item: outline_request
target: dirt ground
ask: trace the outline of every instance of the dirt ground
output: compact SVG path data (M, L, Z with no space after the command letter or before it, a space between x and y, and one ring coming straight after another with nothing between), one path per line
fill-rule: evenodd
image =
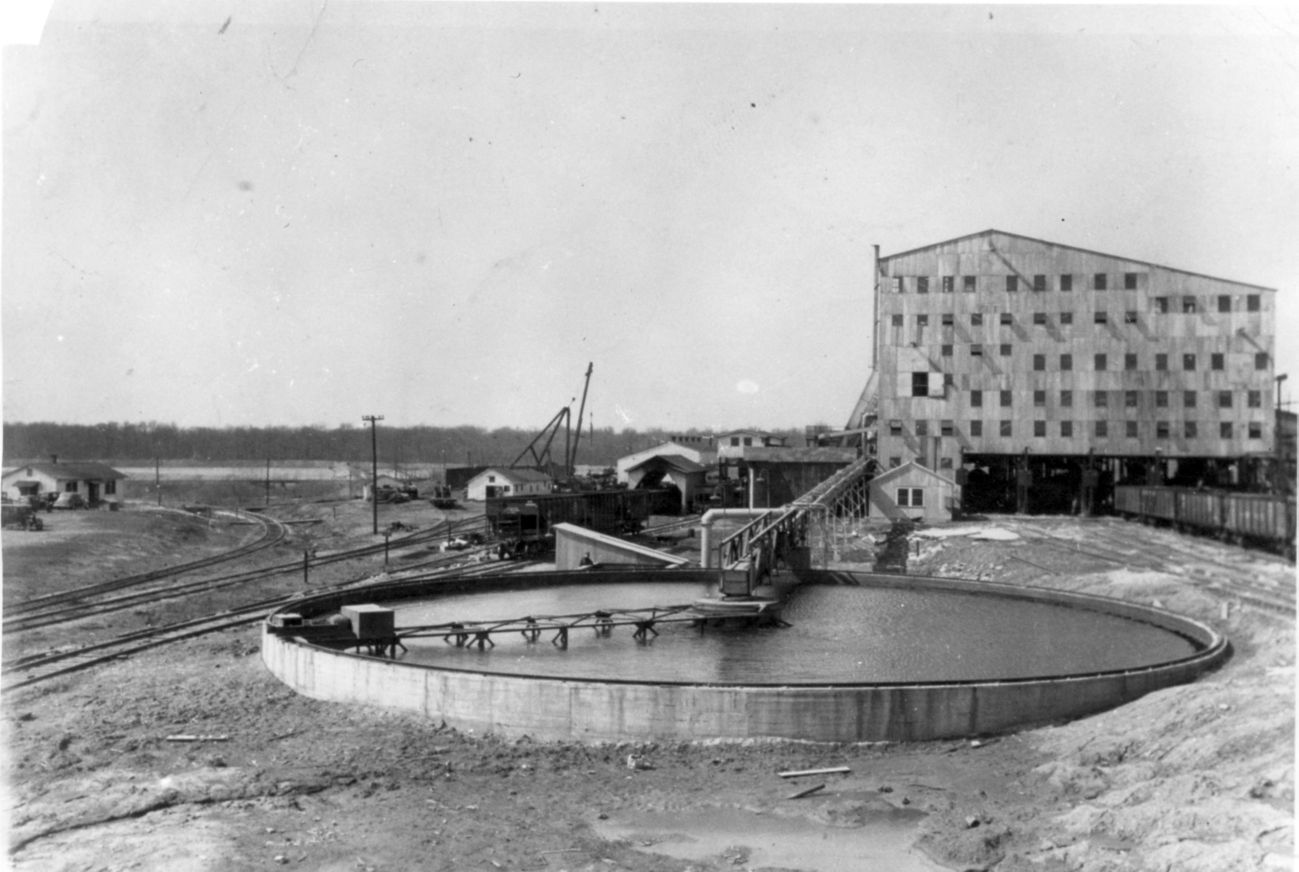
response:
M1242 576L1293 589L1294 568L1277 559L1202 540L1185 549L1171 532L1136 528L1135 536L1182 555L1166 572L1135 568L1062 549L1059 541L1088 535L1082 521L995 518L971 526L1028 533L1047 528L1054 537L983 541L965 535L919 540L909 566L916 573L998 578L1158 604L1214 625L1231 638L1235 653L1224 667L1191 685L1160 691L1117 709L1078 721L973 741L851 746L778 742L600 745L514 741L459 732L411 715L316 702L297 695L267 674L258 657L258 630L250 628L202 638L3 696L4 763L11 866L18 870L440 870L772 870L743 838L690 860L668 856L666 837L605 838L607 824L664 814L700 819L737 809L776 826L797 821L828 845L885 821L902 828L919 868L1023 870L1265 870L1293 868L1295 660L1294 618L1251 607L1206 587L1203 580L1227 564ZM121 549L133 548L132 571L232 545L247 529L188 526L128 507L125 512L55 515L46 533L3 532L5 595L96 580L122 570ZM369 507L355 502L280 507L283 517L321 523L295 525L295 540L262 562L368 541ZM825 777L826 789L801 800L779 771L841 766L850 773ZM444 516L424 504L384 508L386 517L426 526ZM6 640L16 651L69 643L47 632L37 640ZM806 860L781 868L841 868L810 850ZM291 576L267 582L256 594L303 585ZM335 571L357 576L382 570L372 562ZM855 869L896 869L901 865L863 860Z

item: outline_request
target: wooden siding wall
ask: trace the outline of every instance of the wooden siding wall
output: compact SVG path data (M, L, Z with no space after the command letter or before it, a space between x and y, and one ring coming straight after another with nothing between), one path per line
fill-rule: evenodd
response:
M993 232L880 260L879 455L883 462L933 454L932 440L939 436L940 455L951 463L963 448L974 453L1086 454L1121 456L1228 457L1271 450L1274 426L1274 290ZM943 397L911 397L917 360L949 380ZM1094 275L1105 274L1106 290L1094 289ZM1230 297L1230 312L1219 312L1219 296ZM1230 392L1231 407L1219 408L1220 392ZM1072 275L1072 290L1061 290L1061 275ZM1211 369L1213 354L1223 354L1223 369ZM1196 357L1194 370L1184 369L1184 354ZM982 407L971 405L974 390L982 390ZM1195 391L1195 408L1185 406L1186 391ZM972 421L982 421L982 436L971 434ZM1045 276L1045 290L1034 290L1035 276ZM1156 369L1156 355L1166 355L1167 369ZM1107 356L1104 371L1095 368L1098 353ZM1007 291L1007 276L1016 276L1018 289ZM1232 424L1230 438L1220 435L1223 421ZM1137 437L1129 437L1127 421L1136 421ZM1135 288L1125 288L1125 275L1135 274ZM1071 422L1072 436L1062 435L1061 422ZM1248 406L1249 391L1257 392L1258 406ZM1072 356L1071 369L1062 369L1062 355ZM974 276L974 292L965 290L966 276ZM1108 434L1097 436L1097 421L1104 421ZM1035 435L1035 422L1044 422L1045 436ZM1010 421L1011 436L1002 436L1002 421ZM1261 436L1249 437L1249 424L1258 425ZM1183 311L1187 298L1195 301L1194 313ZM1168 312L1159 311L1157 298L1166 298ZM1125 368L1129 354L1136 354L1135 368ZM1009 392L1010 406L1001 406L1002 391ZM1104 392L1105 406L1097 405L1096 393ZM944 290L944 277L951 277L951 291ZM1258 369L1258 354L1265 355L1265 366ZM1039 354L1046 368L1034 369Z

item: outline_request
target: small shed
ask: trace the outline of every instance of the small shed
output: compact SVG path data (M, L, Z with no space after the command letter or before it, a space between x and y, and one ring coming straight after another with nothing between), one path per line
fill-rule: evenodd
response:
M950 520L958 508L960 489L955 480L919 464L914 461L910 461L876 476L870 483L870 511L893 520L909 519L933 522Z
M680 509L685 512L693 505L696 495L706 490L709 468L687 457L676 455L655 455L627 469L629 488L646 488L675 487L679 492Z
M538 471L529 469L514 469L506 467L487 467L469 480L466 486L466 499L482 501L488 498L551 493L553 482L550 476Z
M60 462L56 455L48 462L32 462L4 472L0 484L6 498L24 503L31 498L43 498L48 494L74 493L79 495L92 507L104 503L116 503L120 501L117 482L128 478L125 474L103 463L82 461Z

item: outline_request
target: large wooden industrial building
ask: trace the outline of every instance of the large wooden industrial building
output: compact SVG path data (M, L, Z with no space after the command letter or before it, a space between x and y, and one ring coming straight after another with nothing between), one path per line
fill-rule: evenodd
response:
M912 461L949 473L964 485L969 509L1014 508L1016 482L1032 481L1030 510L1075 510L1085 473L1094 469L1102 493L1114 484L1133 480L1226 486L1247 486L1251 477L1265 476L1274 446L1274 289L993 230L986 231L877 259L874 387L869 405L874 416L875 454L886 469Z

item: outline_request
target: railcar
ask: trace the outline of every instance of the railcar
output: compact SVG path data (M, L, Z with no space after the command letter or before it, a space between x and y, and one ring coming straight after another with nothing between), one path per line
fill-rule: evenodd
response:
M1156 486L1129 486L1115 487L1114 508L1120 515L1147 523L1167 524L1177 528L1242 544L1265 548L1284 554L1291 560L1295 559L1296 505L1294 497L1212 490Z
M651 514L664 511L666 501L670 501L669 491L662 489L618 489L602 491L544 494L487 498L485 508L485 515L493 536L498 540L498 553L503 558L534 556L550 552L554 546L553 526L560 523L569 523L609 535L629 535L643 530Z

